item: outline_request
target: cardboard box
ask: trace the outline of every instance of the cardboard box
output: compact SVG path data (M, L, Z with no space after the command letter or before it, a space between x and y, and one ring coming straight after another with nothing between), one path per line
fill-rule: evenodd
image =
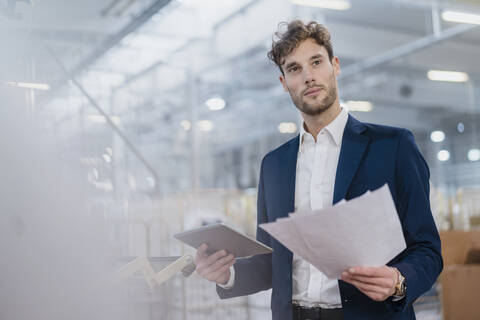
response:
M443 315L445 320L480 320L480 231L472 231L468 232L460 231L442 231L440 235L442 242L442 254L444 261L444 269L441 275Z

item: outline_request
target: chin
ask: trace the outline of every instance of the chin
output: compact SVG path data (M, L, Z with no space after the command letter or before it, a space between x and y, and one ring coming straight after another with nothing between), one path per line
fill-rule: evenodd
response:
M312 116L321 114L329 109L332 105L333 104L326 106L323 105L319 106L302 106L304 107L300 110L304 113Z

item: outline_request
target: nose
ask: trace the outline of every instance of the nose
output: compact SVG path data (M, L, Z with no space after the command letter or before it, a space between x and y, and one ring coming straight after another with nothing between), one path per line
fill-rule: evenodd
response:
M306 85L310 85L311 83L315 81L313 74L309 68L305 68L303 74L304 72L304 82Z

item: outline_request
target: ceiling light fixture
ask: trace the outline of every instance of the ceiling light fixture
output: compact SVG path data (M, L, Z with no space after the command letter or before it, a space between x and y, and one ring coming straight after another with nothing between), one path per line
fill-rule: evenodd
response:
M373 109L373 105L371 102L367 101L356 101L350 100L346 102L347 107L349 111L369 112Z
M197 124L200 131L208 132L209 131L213 130L213 122L209 120L199 120Z
M472 24L480 24L480 15L478 14L474 14L463 12L447 10L443 11L441 16L444 21L461 23Z
M329 9L336 10L346 10L350 8L351 7L351 3L349 1L345 0L291 0L292 3L296 5L314 7Z
M445 133L442 131L438 130L431 132L430 139L434 142L440 142L444 141L445 137Z
M221 110L225 108L226 103L224 99L220 97L212 97L206 101L206 104L209 109L213 111Z
M433 81L439 81L458 82L467 82L469 78L467 73L463 72L448 71L434 70L430 70L427 74L428 79L429 79Z
M50 86L48 84L38 83L17 82L13 82L9 81L11 82L6 82L6 84L15 87L31 89L43 90L45 91L50 90Z
M478 149L470 149L468 152L468 160L474 162L472 161L476 161L480 160L480 150Z
M443 162L449 160L450 156L450 154L448 150L440 150L437 155L437 158L438 160Z
M184 120L180 122L180 124L186 132L187 131L191 129L191 122L187 120Z
M281 133L295 133L297 130L297 125L293 122L281 122L278 126L278 131Z

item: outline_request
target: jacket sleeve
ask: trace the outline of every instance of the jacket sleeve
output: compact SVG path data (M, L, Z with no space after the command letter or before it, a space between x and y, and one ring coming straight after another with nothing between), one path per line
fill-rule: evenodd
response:
M405 130L401 136L397 150L395 180L396 196L396 207L400 218L407 247L391 265L397 268L404 276L406 280L407 293L404 299L394 302L390 298L387 302L387 307L399 311L409 306L421 295L430 289L436 280L443 268L440 239L430 208L429 193L429 180L430 176L428 167L417 147L411 132Z
M272 286L272 254L262 254L247 258L238 259L234 265L235 273L235 278L233 288L226 289L216 286L219 297L223 299L252 294L264 290L269 290ZM257 208L257 223L256 236L257 240L271 247L271 238L264 230L258 227L261 223L268 222L267 213L267 209L265 203L265 192L263 179L265 170L264 168L265 158L262 162L260 173L260 177L258 189Z

